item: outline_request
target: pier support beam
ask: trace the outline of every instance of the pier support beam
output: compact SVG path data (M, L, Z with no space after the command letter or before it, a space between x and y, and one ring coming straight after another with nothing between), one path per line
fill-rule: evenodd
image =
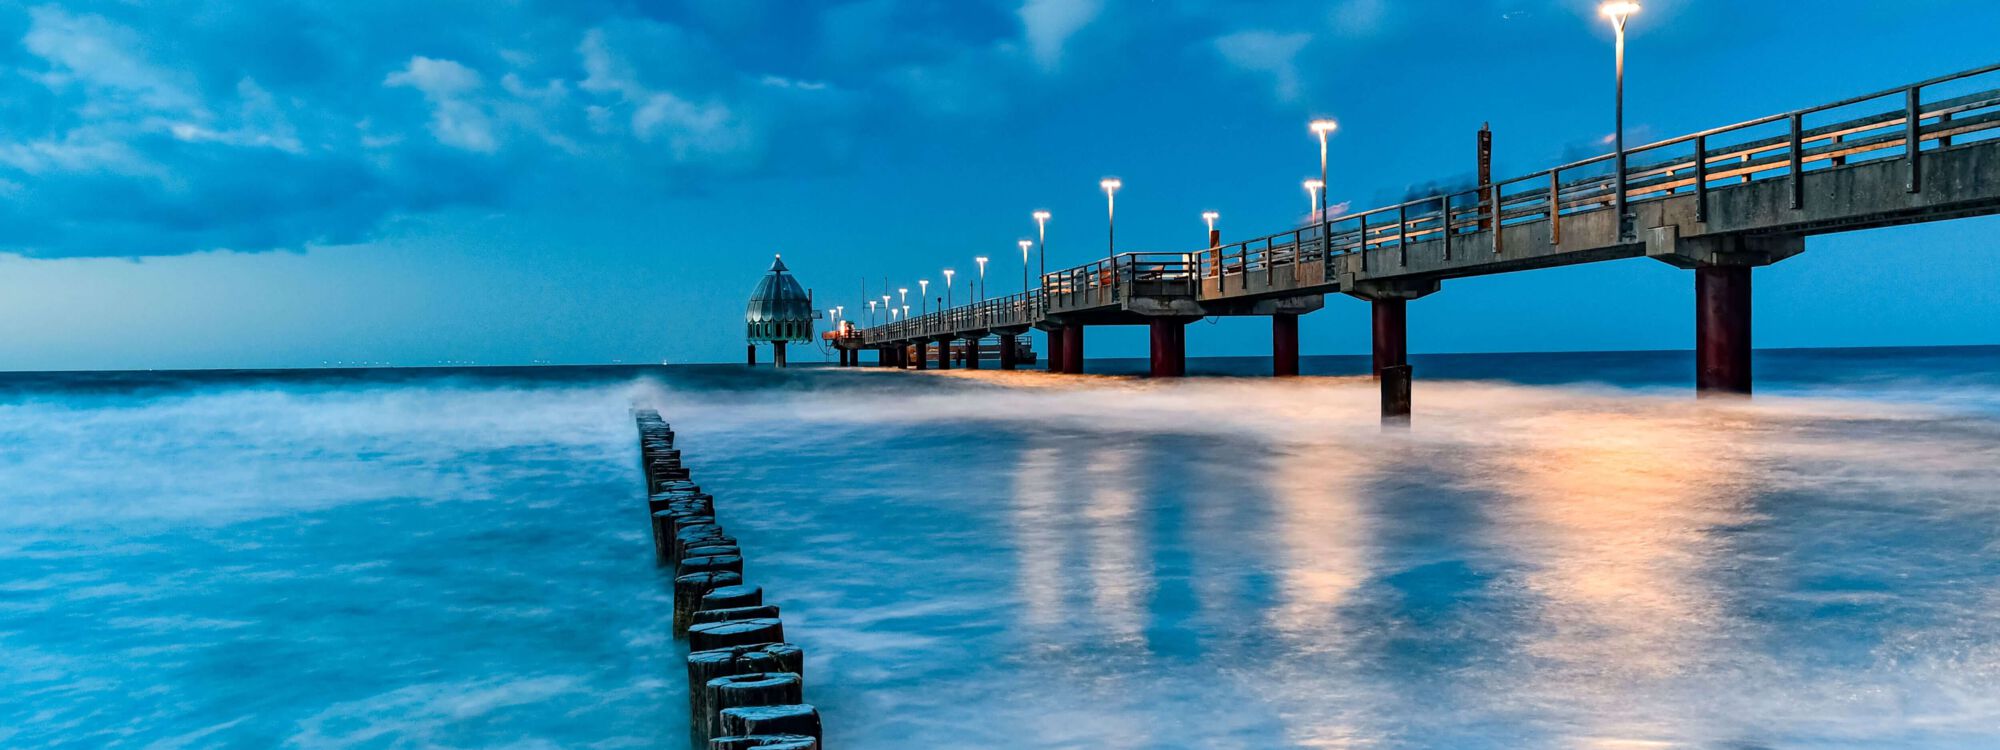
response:
M1188 321L1182 318L1156 317L1149 320L1151 365L1150 373L1153 378L1175 378L1185 376L1185 328Z
M953 347L951 339L942 339L937 342L938 354L938 369L943 370L948 370L952 368Z
M914 343L914 367L920 371L928 369L929 348L927 342L920 340Z
M1747 395L1752 392L1752 266L1706 266L1695 269L1696 303L1696 385L1698 395L1736 394Z
M1299 375L1299 348L1298 331L1299 315L1280 313L1271 316L1272 338L1273 376L1278 377L1290 377Z
M963 361L966 369L981 370L980 353L980 338L969 338L964 339Z
M747 345L747 352L746 365L753 368L756 364L756 353L757 349L756 344L752 343Z
M1084 370L1084 326L1080 324L1071 324L1063 327L1063 372L1067 374L1082 374Z
M1047 343L1047 354L1046 371L1053 373L1059 373L1065 371L1067 354L1064 342L1064 327L1055 327L1045 332Z
M775 341L772 343L773 349L773 364L775 368L785 368L788 366L786 346L786 342L782 341Z
M1000 334L998 338L1000 347L999 366L1001 370L1011 371L1017 369L1017 336L1013 334Z
M1380 379L1385 368L1407 366L1407 300L1403 299L1371 299L1373 327L1373 376Z

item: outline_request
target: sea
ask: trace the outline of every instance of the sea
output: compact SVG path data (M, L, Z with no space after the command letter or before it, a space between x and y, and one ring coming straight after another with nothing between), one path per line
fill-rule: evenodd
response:
M685 645L671 637L668 582L652 561L631 409L655 407L675 426L683 454L806 658L806 697L824 716L826 748L1323 748L1723 750L2000 748L2000 347L1758 351L1754 399L1695 399L1690 352L1417 356L1413 423L1384 430L1365 357L1307 357L1304 378L1272 380L1265 359L1193 359L1188 380L1146 380L1141 360L1092 360L1092 377L1029 372L676 366L0 374L0 748L688 748Z

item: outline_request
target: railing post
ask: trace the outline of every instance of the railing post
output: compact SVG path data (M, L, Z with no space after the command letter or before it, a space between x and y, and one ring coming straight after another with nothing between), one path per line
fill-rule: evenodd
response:
M1550 245L1560 244L1561 225L1560 204L1560 169L1550 171L1550 178L1548 198L1548 216L1550 224Z
M1368 271L1368 225L1367 214L1363 213L1358 218L1358 246L1357 251L1360 256L1360 267L1363 272Z
M1440 225L1443 244L1443 260L1450 261L1452 257L1451 250L1451 237L1452 233L1451 220L1451 206L1453 195L1446 194L1441 198L1440 215Z
M1399 267L1407 267L1408 257L1407 252L1409 243L1407 209L1408 201L1398 206L1398 221L1397 235L1399 250Z
M1695 170L1696 214L1695 218L1699 222L1706 222L1708 218L1708 201L1706 145L1706 135L1698 135L1694 141L1695 159L1694 172Z
M1790 190L1790 209L1801 209L1803 205L1803 185L1802 174L1803 170L1802 147L1802 114L1794 112L1789 118L1790 130L1790 160L1789 165L1791 185Z
M1921 122L1920 87L1912 86L1906 92L1906 117L1905 140L1907 167L1907 177L1906 192L1915 193L1920 191L1921 183L1920 163L1921 149Z

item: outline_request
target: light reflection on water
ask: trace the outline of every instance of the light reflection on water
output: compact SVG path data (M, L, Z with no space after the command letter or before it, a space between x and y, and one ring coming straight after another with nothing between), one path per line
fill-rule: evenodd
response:
M204 386L180 393L0 402L0 469L0 746L85 745L271 747L680 747L678 649L654 626L666 608L636 520L628 403L657 404L680 431L683 449L808 658L807 697L824 711L834 748L1988 748L2000 743L2000 390L1988 384L1941 386L1924 402L1860 401L1851 385L1729 402L1696 402L1681 391L1422 381L1414 431L1382 432L1366 379L1144 381L993 372L912 374L865 370L695 377L675 372L599 382L404 383L370 388Z

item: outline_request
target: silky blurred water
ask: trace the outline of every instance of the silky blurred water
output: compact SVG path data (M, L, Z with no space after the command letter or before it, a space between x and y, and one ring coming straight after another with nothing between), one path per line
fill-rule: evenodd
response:
M678 428L685 455L809 658L806 684L835 748L1988 748L2000 745L2000 348L1759 352L1757 400L1693 400L1687 353L1419 357L1415 429L1384 433L1359 358L1308 359L1309 378L1206 377L1173 382L1033 374L709 367L0 376L0 747L686 748L682 648L665 634L669 600L649 559L629 407L654 405ZM1248 377L1267 362L1206 359L1194 371ZM1142 362L1092 362L1099 371L1137 371Z

